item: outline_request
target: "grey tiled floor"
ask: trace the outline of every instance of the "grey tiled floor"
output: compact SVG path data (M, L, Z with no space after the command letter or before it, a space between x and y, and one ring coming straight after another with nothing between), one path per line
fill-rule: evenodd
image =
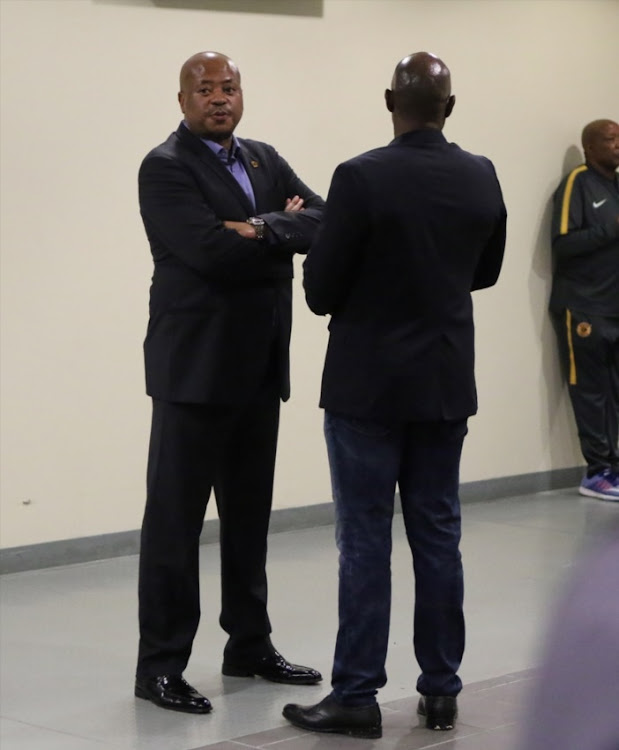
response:
M386 687L380 692L384 737L374 741L305 733L287 725L280 712L285 702L315 703L326 695L336 628L336 553L331 526L272 535L269 555L270 609L276 647L291 660L317 667L327 677L322 685L292 689L260 680L221 677L220 665L225 636L216 624L219 593L217 544L202 547L203 617L186 678L213 701L214 712L206 717L166 712L132 696L136 636L136 598L137 558L130 557L4 576L1 583L1 750L198 750L238 750L255 747L289 750L371 747L411 750L434 747L444 750L512 750L522 721L537 659L539 639L559 585L566 576L585 535L619 514L619 506L579 497L574 489L463 505L463 543L466 589L467 648L461 672L465 687L460 700L460 718L455 732L437 733L424 729L415 714L417 669L411 647L412 572L400 516L394 522L393 611Z

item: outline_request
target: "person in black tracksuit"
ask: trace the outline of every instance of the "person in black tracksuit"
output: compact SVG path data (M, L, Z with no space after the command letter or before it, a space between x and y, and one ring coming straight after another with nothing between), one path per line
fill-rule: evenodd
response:
M596 120L585 127L581 136L586 163L571 171L562 181L555 194L552 222L552 246L555 265L550 310L558 337L560 354L566 373L582 451L587 464L587 473L580 486L580 494L619 501L619 181L616 170L619 166L619 124L609 120Z

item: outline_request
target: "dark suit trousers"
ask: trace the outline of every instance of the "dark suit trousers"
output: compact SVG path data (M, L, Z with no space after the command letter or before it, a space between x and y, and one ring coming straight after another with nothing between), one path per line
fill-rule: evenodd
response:
M222 603L220 624L230 637L226 649L226 655L250 659L270 649L270 624L267 612L266 549L272 495L280 403L277 380L271 371L248 405L224 407L154 401L147 478L147 499L142 529L139 577L139 608L140 638L137 675L143 677L164 674L180 675L187 665L200 616L199 565L199 540L210 492L214 488L220 521Z

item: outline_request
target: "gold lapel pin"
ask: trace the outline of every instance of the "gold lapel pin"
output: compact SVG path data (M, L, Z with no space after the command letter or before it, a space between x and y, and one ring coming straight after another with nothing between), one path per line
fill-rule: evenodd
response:
M259 162L255 160L251 160L250 163L253 168L258 168L259 166Z

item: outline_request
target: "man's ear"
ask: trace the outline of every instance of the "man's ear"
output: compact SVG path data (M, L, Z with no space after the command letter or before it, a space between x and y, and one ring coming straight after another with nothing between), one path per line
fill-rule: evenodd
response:
M448 100L445 111L445 118L449 117L451 114L455 105L455 101L456 101L455 95L451 95Z
M389 112L393 113L394 109L393 94L393 90L386 89L384 94L386 106Z
M184 96L182 91L178 93L178 101L182 112L184 113Z

